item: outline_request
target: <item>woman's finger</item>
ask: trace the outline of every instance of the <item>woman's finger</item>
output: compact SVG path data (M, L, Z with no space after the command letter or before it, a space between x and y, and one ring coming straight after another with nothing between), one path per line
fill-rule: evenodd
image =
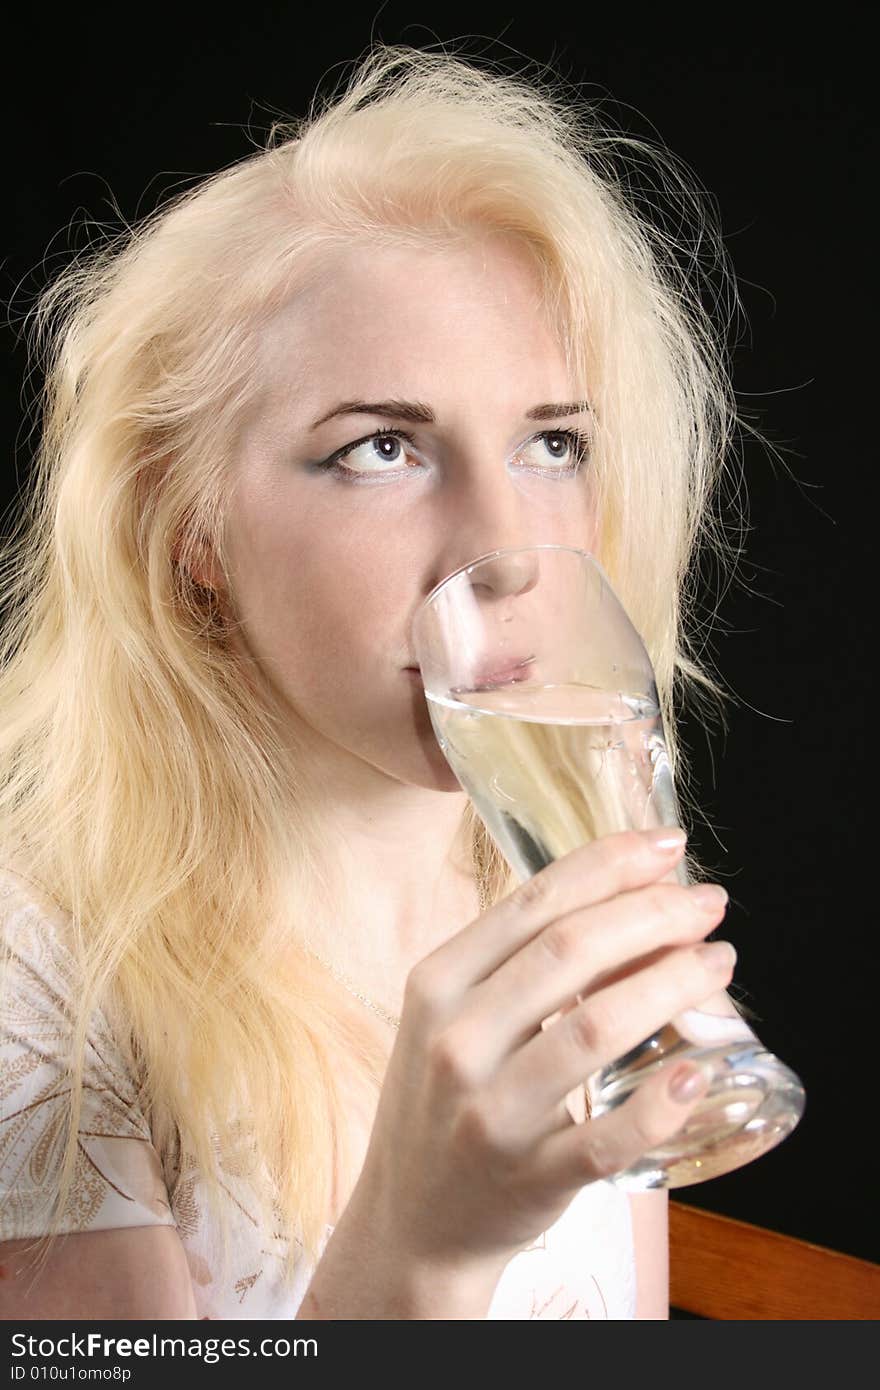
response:
M685 1008L693 1006L731 977L736 953L729 943L715 942L708 947L676 949L647 968L591 995L551 1026L539 1032L504 1062L484 1092L483 1103L493 1115L499 1141L520 1150L534 1144L546 1134L546 1116L567 1094L602 1067L631 1050Z
M479 1046L490 1069L518 1044L534 1036L541 1021L563 1008L567 1013L577 995L591 993L631 970L634 962L674 946L696 944L718 925L725 912L727 896L722 888L718 897L707 901L698 894L706 885L689 888L667 883L655 883L555 920L498 968L488 979L471 988L457 1026L466 1031L470 1022L475 1047ZM485 1018L496 1018L500 1025L487 1037Z
M414 969L421 977L452 998L459 998L466 989L484 979L553 920L627 890L639 888L669 872L683 852L685 837L673 828L664 827L654 831L627 831L600 838L570 852L519 885L516 890L422 959Z
M558 1129L545 1138L534 1154L530 1169L544 1186L570 1187L573 1192L590 1182L608 1178L631 1167L642 1154L653 1151L680 1131L710 1086L710 1075L693 1062L659 1069L655 1075L646 1078L618 1108L582 1125L575 1124Z

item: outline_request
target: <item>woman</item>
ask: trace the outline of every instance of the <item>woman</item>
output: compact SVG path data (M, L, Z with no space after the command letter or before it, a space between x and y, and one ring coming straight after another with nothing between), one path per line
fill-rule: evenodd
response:
M628 205L606 152L614 137L552 90L425 51L376 46L339 97L64 272L41 296L35 327L47 350L46 418L30 513L3 556L7 607L0 686L4 1093L0 1147L0 1300L8 1318L257 1318L666 1317L666 1194L626 1195L606 1180L683 1124L705 1084L694 1069L659 1077L612 1116L585 1118L582 1078L731 981L732 949L702 946L723 915L725 898L664 882L683 846L636 834L598 839L518 887L433 739L411 643L412 616L431 587L462 563L499 546L552 542L592 549L610 574L654 661L674 757L675 680L720 693L689 653L687 587L699 539L726 544L708 508L735 417L720 344L665 235Z

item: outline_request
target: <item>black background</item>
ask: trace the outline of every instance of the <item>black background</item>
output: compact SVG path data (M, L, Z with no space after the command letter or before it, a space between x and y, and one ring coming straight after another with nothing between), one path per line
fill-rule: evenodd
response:
M694 832L695 847L732 896L724 931L739 949L736 979L759 1016L758 1035L804 1078L809 1100L802 1124L779 1149L739 1172L675 1194L681 1199L871 1259L879 1259L870 1132L877 1108L873 1050L875 874L872 724L858 701L872 698L874 498L876 446L871 246L874 131L859 63L869 43L837 9L834 36L804 28L776 33L741 11L714 39L672 16L646 30L629 9L545 5L528 22L500 3L457 7L390 3L344 11L332 6L305 38L301 6L251 4L239 10L142 8L30 19L25 15L5 58L3 118L7 207L0 274L6 366L2 381L4 505L26 477L32 444L24 406L39 378L27 378L19 321L35 290L89 234L82 222L134 221L170 190L252 152L275 116L302 114L317 84L333 83L371 39L425 45L467 39L469 48L520 68L526 59L548 62L632 135L667 144L715 198L746 318L735 330L734 383L744 416L771 437L781 458L745 438L743 460L751 513L740 580L721 602L711 654L737 698L726 737L692 714L682 722L706 825Z

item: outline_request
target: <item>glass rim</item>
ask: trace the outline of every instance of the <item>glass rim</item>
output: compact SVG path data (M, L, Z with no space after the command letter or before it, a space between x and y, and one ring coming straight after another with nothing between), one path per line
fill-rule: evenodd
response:
M505 555L509 555L527 551L544 550L566 551L577 554L589 556L601 570L601 566L593 553L580 547L555 543L542 543L533 545L511 546L487 552L460 566L437 583L423 600L419 607L419 611L427 607L442 588L456 578L475 569L486 561Z

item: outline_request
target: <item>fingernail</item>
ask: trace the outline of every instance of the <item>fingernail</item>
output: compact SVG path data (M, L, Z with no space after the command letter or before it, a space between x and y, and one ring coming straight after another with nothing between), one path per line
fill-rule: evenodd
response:
M669 1093L678 1103L687 1103L696 1098L703 1090L708 1088L710 1078L700 1068L688 1065L680 1067L673 1073L668 1086Z
M724 888L716 884L689 885L689 892L692 900L698 908L708 911L716 911L728 903L728 894Z
M645 835L650 848L658 852L665 853L680 849L685 845L687 837L683 829L672 827L662 827Z
M737 958L736 950L729 941L716 941L710 943L706 943L696 948L697 952L704 963L711 969L732 968Z

